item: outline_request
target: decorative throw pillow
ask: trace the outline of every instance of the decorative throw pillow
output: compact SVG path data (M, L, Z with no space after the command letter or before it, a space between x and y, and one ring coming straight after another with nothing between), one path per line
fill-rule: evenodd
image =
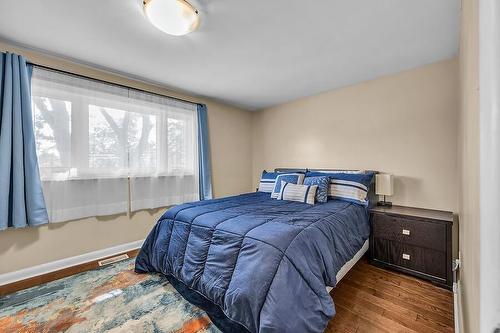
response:
M313 205L315 202L315 197L318 185L299 185L282 181L281 184L281 189L279 194L277 198L279 200L287 200L301 202Z
M308 171L308 173L320 173L324 174L333 173L339 173L358 174L363 174L367 172L366 170L345 170L339 169L337 170L320 170Z
M277 198L280 192L282 183L284 181L289 183L298 184L302 184L305 176L303 173L291 173L287 174L279 174L276 178L276 180L274 188L271 194L271 198Z
M274 172L267 172L265 169L262 173L258 189L259 192L263 192L272 193L275 186L276 179L279 174L280 173Z
M360 173L330 172L331 173L321 172L308 172L307 177L324 176L329 176L330 180L328 196L332 198L360 204L367 206L369 205L368 198L368 192L374 176L374 172L370 171Z
M312 177L305 177L303 184L306 185L317 185L318 187L316 193L316 201L320 203L323 203L327 202L328 196L329 182L330 180L328 176L314 176Z

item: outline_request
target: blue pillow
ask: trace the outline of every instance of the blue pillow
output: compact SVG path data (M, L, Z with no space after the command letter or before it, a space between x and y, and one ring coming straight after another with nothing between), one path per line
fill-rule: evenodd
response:
M306 185L317 185L318 187L316 191L316 201L320 203L323 203L327 202L328 197L329 181L330 180L328 176L314 176L312 177L305 177L303 184Z
M308 172L307 177L328 176L330 180L328 196L332 198L360 204L367 206L369 205L368 196L369 188L374 176L374 172L370 171L360 173L329 172Z
M277 198L281 190L282 182L283 181L288 183L297 184L302 184L305 176L303 173L291 173L293 174L287 173L289 174L279 174L276 178L275 185L273 190L271 194L271 198Z
M280 173L274 172L267 172L265 169L262 173L258 189L259 192L263 192L272 193L275 186L276 179L279 174Z

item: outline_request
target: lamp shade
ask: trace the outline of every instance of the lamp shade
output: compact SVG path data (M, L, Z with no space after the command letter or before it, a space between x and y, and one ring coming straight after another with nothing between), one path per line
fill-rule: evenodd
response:
M389 196L393 195L393 175L391 174L376 174L376 194L379 195L384 195Z

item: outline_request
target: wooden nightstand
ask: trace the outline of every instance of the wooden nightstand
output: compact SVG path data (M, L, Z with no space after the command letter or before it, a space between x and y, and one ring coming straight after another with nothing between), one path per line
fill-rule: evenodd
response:
M452 284L452 235L453 213L444 211L422 209L398 206L390 207L375 207L370 210L370 216L372 231L370 238L370 260L372 264L380 267L393 269L428 280L442 287L451 288Z

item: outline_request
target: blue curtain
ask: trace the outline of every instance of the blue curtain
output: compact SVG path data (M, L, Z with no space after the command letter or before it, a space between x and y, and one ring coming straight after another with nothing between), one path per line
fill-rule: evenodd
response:
M212 199L211 167L210 152L209 138L208 129L208 122L207 109L206 105L202 104L198 104L197 108L198 118L198 139L199 161L199 183L200 181L199 192L200 200Z
M9 227L18 228L30 226L35 226L48 223L48 217L42 191L37 159L32 119L30 86L31 76L31 66L27 67L26 60L21 56L9 53L0 53L0 187L0 231Z

